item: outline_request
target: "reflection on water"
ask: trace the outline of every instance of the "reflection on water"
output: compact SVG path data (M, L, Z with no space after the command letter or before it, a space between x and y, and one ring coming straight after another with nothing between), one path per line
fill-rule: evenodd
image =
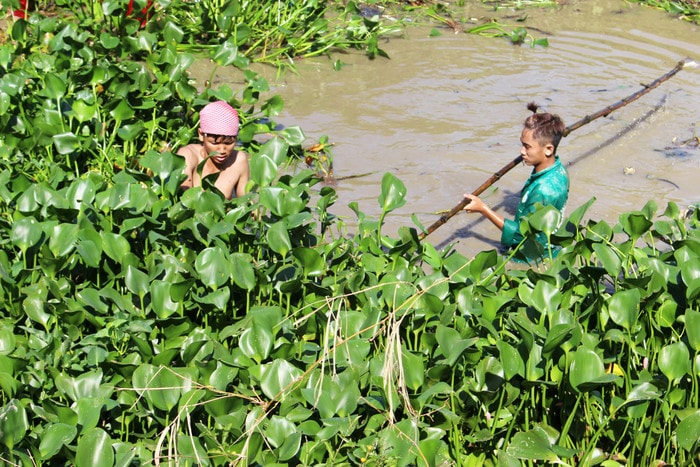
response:
M545 49L511 45L508 40L453 33L446 29L441 36L429 37L429 29L409 29L407 39L394 39L381 46L392 58L371 60L360 54L298 62L298 71L276 82L274 70L266 70L273 93L283 96L286 110L277 120L286 125L300 125L312 144L325 134L333 142L334 168L337 177L373 172L366 176L341 181L336 188L340 200L333 211L353 221L355 216L346 205L355 200L362 211L375 218L379 212L377 200L383 172L392 172L408 186L407 204L388 217L384 232L392 235L399 226L413 226L412 213L427 227L457 203L518 154L521 125L528 114L526 103L535 100L544 110L559 114L567 125L616 102L671 70L685 56L700 60L700 28L647 7L610 0L576 2L551 9L530 9L516 13L527 18L525 24L537 38L546 34L551 45ZM700 150L688 146L679 152L668 149L699 135L700 68L684 70L642 98L569 134L560 145L559 154L569 169L572 182L568 212L596 196L588 216L614 223L621 212L640 209L652 198L663 209L670 200L683 206L700 201L700 189L696 180L700 163ZM498 245L499 231L476 214L458 214L426 239L439 247L457 241L456 250L469 255ZM504 215L511 216L530 168L516 167L481 197ZM465 6L464 17L477 17L488 13L473 5ZM214 85L227 81L226 72L219 69ZM347 63L340 71L332 71L335 58Z

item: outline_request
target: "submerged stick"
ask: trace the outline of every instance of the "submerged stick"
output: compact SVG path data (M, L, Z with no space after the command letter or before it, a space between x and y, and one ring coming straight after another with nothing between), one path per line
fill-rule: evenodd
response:
M636 100L672 77L682 70L685 66L696 65L694 61L687 57L679 62L672 70L648 84L644 85L642 89L615 103L597 112L586 116L572 125L566 127L562 136L566 136L575 130L601 117L605 117L614 111ZM443 215L423 232L420 233L419 237L420 241L444 224L452 217L464 209L471 201L467 198L463 198L463 200ZM522 155L518 156L495 173L471 194L478 196L514 167L522 161Z

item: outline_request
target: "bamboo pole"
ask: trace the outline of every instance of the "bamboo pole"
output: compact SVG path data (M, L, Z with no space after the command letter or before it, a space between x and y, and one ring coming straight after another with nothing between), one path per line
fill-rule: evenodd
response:
M671 78L687 66L696 65L694 61L688 57L678 62L676 66L671 70L648 84L642 84L642 89L611 105L599 111L584 117L573 124L566 127L563 133L564 136L596 119L607 116L614 111L636 100ZM440 216L441 217L419 235L419 240L423 239L445 223L451 218L465 208L470 201L468 198L464 198L448 212ZM496 182L503 176L522 161L522 156L519 155L496 172L480 186L472 192L473 195L478 196Z

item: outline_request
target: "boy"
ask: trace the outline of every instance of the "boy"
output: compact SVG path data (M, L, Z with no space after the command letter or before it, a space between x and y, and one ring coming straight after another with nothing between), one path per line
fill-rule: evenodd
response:
M556 154L556 150L565 130L564 124L558 115L547 113L537 113L537 104L529 103L527 108L534 113L525 120L521 138L521 154L524 164L534 167L523 188L516 214L513 220L502 218L476 196L469 194L463 195L470 200L464 211L481 213L502 231L501 238L501 245L508 249L515 247L522 241L523 237L519 229L521 218L535 211L537 203L553 206L560 211L564 211L569 191L569 182L568 173ZM547 242L543 235L538 235L538 242L548 249Z
M180 185L185 189L202 185L202 178L218 173L214 186L229 200L234 196L239 197L244 195L249 178L248 154L235 149L239 126L239 120L238 113L227 103L223 101L216 101L205 106L200 112L200 119L198 133L201 144L190 144L179 149L177 153L185 158L186 163L185 172L188 178ZM201 177L198 168L202 162Z

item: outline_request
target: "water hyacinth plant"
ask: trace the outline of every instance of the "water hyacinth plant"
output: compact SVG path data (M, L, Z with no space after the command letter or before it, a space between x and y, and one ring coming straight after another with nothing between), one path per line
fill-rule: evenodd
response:
M468 257L418 241L417 229L403 228L395 239L382 232L383 220L403 204L407 188L391 173L382 178L379 219L370 219L353 203L358 223L353 235L333 213L336 191L322 183L323 172L286 165L302 152L303 130L294 127L279 130L273 120L283 103L277 98L259 100L268 83L245 67L249 60L230 39L207 50L217 65L241 67L242 89L197 87L186 74L196 57L181 51L188 33L174 21L123 19L127 4L120 4L100 22L95 11L11 21L0 47L0 392L0 459L7 465L131 466L136 465L530 465L546 462L574 465L692 465L698 462L700 431L700 220L697 210L650 204L622 216L615 225L584 219L586 204L565 219L543 207L521 226L527 237L541 231L564 249L555 259L526 270L514 269L495 250ZM247 196L227 201L211 187L181 191L183 160L172 151L193 139L198 109L214 98L227 100L242 110L241 144L251 155L251 190Z

